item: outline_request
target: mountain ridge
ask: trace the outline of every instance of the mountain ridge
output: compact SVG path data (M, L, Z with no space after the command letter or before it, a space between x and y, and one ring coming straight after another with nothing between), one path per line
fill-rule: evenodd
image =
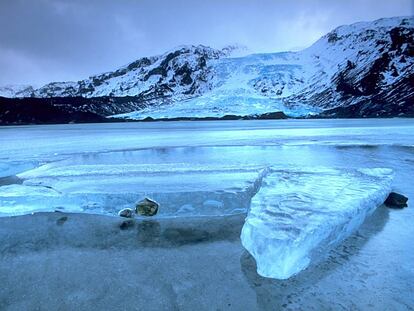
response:
M241 57L231 57L232 48L219 50L204 46L184 46L157 56L144 57L112 71L92 76L77 82L53 82L36 89L24 88L12 95L19 97L47 98L54 97L80 97L94 99L102 97L130 97L130 107L126 104L112 114L98 112L98 115L129 119L156 119L190 117L194 118L219 117L226 115L259 115L274 111L281 111L292 117L348 115L352 117L371 117L414 116L414 94L414 24L413 17L382 18L372 22L360 22L349 25L340 26L323 36L312 45L302 51L253 54ZM10 86L7 95L11 94Z

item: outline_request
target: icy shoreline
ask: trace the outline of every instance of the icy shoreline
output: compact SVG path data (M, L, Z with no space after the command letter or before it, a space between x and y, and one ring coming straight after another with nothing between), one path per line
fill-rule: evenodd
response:
M133 306L149 305L156 309L209 310L214 309L247 310L303 309L319 311L328 309L395 310L410 310L414 304L413 296L406 293L413 292L414 252L410 252L414 235L412 223L414 210L410 207L396 211L380 205L358 230L334 249L324 254L325 261L312 263L308 268L284 281L266 278L258 275L255 260L241 245L240 234L246 215L187 217L169 219L133 220L134 226L120 226L124 219L99 215L71 213L37 213L33 215L0 218L0 310L55 309L75 310L129 309ZM318 166L354 170L361 168L389 167L396 172L391 190L407 195L409 202L414 201L414 189L411 182L414 171L413 124L409 119L382 120L283 120L279 121L135 123L13 127L0 128L0 174L12 175L34 170L42 180L53 171L56 175L47 177L57 184L75 185L78 178L84 185L79 189L85 192L97 180L102 188L104 177L88 173L107 173L107 178L117 176L128 184L125 173L135 166L137 174L145 168L173 167L182 171L192 167L232 167L236 169L253 165L259 167L277 166L291 170ZM10 185L24 182L11 177L0 181ZM80 168L71 183L68 171L75 172L74 168ZM245 180L253 181L258 175L247 173ZM110 186L108 190L122 192L122 187ZM197 178L186 181L204 181L200 173ZM36 168L41 166L48 169L41 174ZM233 180L235 185L243 185L240 181Z
M100 310L104 308L128 308L132 305L151 305L154 309L169 309L174 308L207 310L225 305L231 310L270 310L276 308L299 308L304 306L304 299L308 310L333 309L339 305L382 310L384 306L409 310L400 305L412 305L412 297L403 293L411 288L411 275L396 274L394 256L385 256L389 252L396 254L406 245L403 238L410 227L400 225L395 228L391 228L388 219L403 220L405 213L394 213L381 205L358 232L329 254L326 261L287 280L274 280L257 276L255 261L243 248L239 239L239 234L244 221L244 216L190 218L177 220L133 221L134 225L121 229L122 219L100 215L56 213L39 213L32 215L0 218L0 280L3 285L0 295L0 307L5 309L60 308ZM397 230L402 237L394 240L391 230ZM412 261L402 261L399 266L409 268ZM53 295L45 295L49 288L54 288ZM343 293L331 299L336 291ZM131 292L135 295L124 295Z
M133 208L136 202L148 196L161 204L160 213L150 218L140 217L141 221L162 219L212 216L225 217L237 214L248 214L240 236L243 246L256 258L258 273L263 276L279 279L286 279L306 268L312 260L318 259L353 233L376 207L382 204L391 190L392 170L375 168L357 170L325 168L299 168L284 169L273 167L253 167L242 169L230 166L198 166L186 167L163 165L69 165L59 162L42 166L19 174L23 184L13 184L0 187L0 215L4 216L54 210L114 215L122 208Z

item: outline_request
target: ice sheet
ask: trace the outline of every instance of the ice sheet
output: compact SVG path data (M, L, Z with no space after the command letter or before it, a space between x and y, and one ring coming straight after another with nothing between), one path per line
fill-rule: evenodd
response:
M23 185L11 185L7 187L0 187L0 214L7 215L23 214L28 212L60 209L68 211L85 211L89 212L116 215L119 210L126 207L134 208L135 203L146 197L156 200L161 206L158 216L226 215L235 213L246 212L251 199L260 186L261 179L266 169L258 166L241 168L228 165L215 165L155 164L80 164L69 161L62 161L44 165L36 169L28 171L18 175L23 181Z
M312 261L322 256L330 249L342 241L361 225L366 217L382 204L390 191L393 174L391 169L365 169L359 170L324 168L312 168L308 169L282 170L273 170L265 177L261 188L252 200L250 209L241 233L241 240L243 245L252 255L256 260L258 273L263 276L280 279L286 279L306 268Z
M17 161L11 160L13 161L6 161L2 163L0 160L0 178L5 177L12 176L19 173L35 168L38 164L34 161Z
M20 126L0 127L0 162L8 165L13 161L37 161L42 162L59 160L79 154L159 148L165 150L172 147L231 146L320 145L414 145L413 137L414 123L409 119L368 119L342 120L285 120L253 121L165 122L90 124L51 125ZM199 155L194 154L195 161Z

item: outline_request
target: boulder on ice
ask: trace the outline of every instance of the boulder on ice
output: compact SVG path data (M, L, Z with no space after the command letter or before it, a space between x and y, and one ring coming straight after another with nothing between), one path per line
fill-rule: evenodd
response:
M395 192L391 192L387 198L384 203L389 207L394 208L402 208L407 207L407 204L408 198L401 194Z

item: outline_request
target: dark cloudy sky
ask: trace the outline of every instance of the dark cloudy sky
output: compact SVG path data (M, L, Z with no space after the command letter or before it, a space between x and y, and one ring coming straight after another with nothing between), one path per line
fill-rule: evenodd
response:
M187 44L203 44L216 47L237 43L248 46L253 52L268 52L295 49L308 46L322 35L340 25L363 20L371 20L383 17L406 15L413 15L413 0L266 0L99 0L0 0L0 85L9 84L41 84L52 81L77 80L93 74L114 69L142 56L162 53L178 45Z

